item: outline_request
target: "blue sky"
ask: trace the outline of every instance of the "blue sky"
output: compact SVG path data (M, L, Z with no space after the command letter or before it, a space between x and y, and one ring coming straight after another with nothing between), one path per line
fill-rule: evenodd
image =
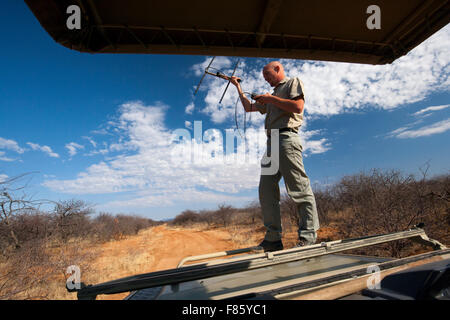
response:
M93 55L70 50L54 43L22 1L7 1L1 3L0 14L2 46L0 56L0 181L28 172L27 193L37 199L61 200L74 198L93 203L97 211L137 214L156 219L170 218L186 209L211 209L222 203L243 206L256 198L259 175L259 158L229 163L209 158L198 163L184 156L195 143L173 143L174 133L184 130L194 136L194 123L201 120L203 134L216 135L216 140L204 140L203 151L208 155L223 148L220 143L228 130L235 129L235 105L237 94L231 87L222 104L218 104L225 83L221 79L207 78L195 98L193 94L203 69L212 57L163 55ZM283 60L288 76L298 76L304 81L306 96L305 123L300 134L304 144L304 162L312 183L322 185L335 182L345 175L367 171L373 168L400 170L406 174L418 174L421 167L428 163L430 176L450 173L450 102L449 59L450 29L448 25L407 55L390 65L376 66L307 61ZM262 78L261 67L270 60L243 58L237 73L244 79L243 91L263 93L272 91ZM251 145L259 145L265 139L260 135L264 117L253 113L246 137ZM228 72L233 68L236 58L217 57L214 66ZM242 109L239 109L239 128L243 126Z

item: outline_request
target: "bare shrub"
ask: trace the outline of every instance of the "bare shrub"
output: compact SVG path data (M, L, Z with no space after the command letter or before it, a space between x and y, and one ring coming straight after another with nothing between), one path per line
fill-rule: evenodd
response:
M171 222L172 225L183 226L191 225L192 224L200 221L201 219L201 215L191 210L185 210L174 218Z
M118 222L112 215L108 213L102 212L92 221L92 232L94 236L98 241L102 242L106 242L112 239L117 239L120 232Z
M44 212L38 211L33 211L16 215L11 221L12 227L17 237L21 243L34 240L43 240L53 236L55 232L55 227L52 215Z
M75 265L85 272L89 271L93 255L89 250L84 250L79 240L68 243L61 243L56 247L49 245L49 239L45 240L37 240L24 242L19 249L9 250L2 258L3 263L0 263L0 300L10 299L53 299L66 294L64 287L64 280L67 276L65 273L68 266ZM61 284L55 289L49 285L53 283ZM51 289L53 289L59 292L55 292Z
M227 227L231 221L232 215L235 211L235 210L232 206L223 204L219 204L218 209L214 214L216 225L223 227Z
M38 241L24 243L18 248L12 251L8 251L3 257L6 262L2 264L0 275L0 299L16 299L20 298L25 299L46 298L44 291L31 294L26 292L33 288L40 288L50 276L47 266L48 266L49 257L45 252L45 247L42 242Z
M225 227L229 225L233 219L233 215L236 211L236 209L229 205L224 204L220 204L217 210L202 210L198 212L195 212L191 210L186 210L181 213L174 218L171 222L172 225L187 226L191 226L197 223L203 223L207 224L209 228L218 227Z
M213 210L201 210L197 213L199 214L199 218L198 222L202 222L208 225L208 227L215 227L216 223L215 215L215 211Z
M236 226L253 226L262 224L262 215L260 205L255 202L253 202L248 204L248 205L241 209L234 209L234 211L231 215L229 224Z
M257 223L261 224L262 222L262 215L261 208L259 202L254 201L250 203L243 209L247 214L248 219L243 221L245 222L243 223L254 225Z
M328 225L331 221L331 214L339 209L339 206L338 206L334 188L330 186L319 188L315 188L314 193L316 204L319 220L322 225Z
M298 207L297 206L295 202L286 194L282 194L280 198L280 210L281 218L283 229L287 229L291 227L298 227L299 223Z
M21 181L28 175L24 174L19 176L2 181L0 181L0 225L3 230L2 234L8 245L11 241L18 249L21 245L13 226L13 221L16 216L27 212L36 210L36 208L41 202L33 200L23 192L26 186L26 182Z
M415 215L412 217L411 224L415 224L418 222L424 222L428 234L431 238L435 238L444 243L450 243L450 175L440 176L429 180L425 180L425 176L420 180L414 182L412 188L415 192L412 196L416 202L416 207Z
M94 212L92 206L81 200L72 199L72 200L61 201L56 204L54 210L54 216L56 228L62 240L66 240L71 237L78 236L88 236L91 232L89 216Z
M114 216L108 213L102 212L91 222L92 233L95 238L100 241L103 242L109 241L113 239L118 240L124 237L124 236L137 234L141 230L155 225L159 223L149 219L137 216L129 216L121 214Z
M444 216L448 213L447 178L427 180L425 173L420 180L416 180L413 175L404 175L397 171L387 171L373 170L368 174L363 173L345 177L335 186L336 196L340 203L337 210L350 212L349 218L341 221L340 225L345 237L355 237L373 234L394 232L406 230L421 222L425 222L427 233L440 241L448 240L449 224L445 222ZM399 257L413 247L410 242L398 241L386 245L384 249L390 256Z
M144 217L126 215L122 214L117 214L116 217L120 231L119 232L123 235L133 235L137 234L140 230L150 227L154 225L154 222L150 219L142 218Z

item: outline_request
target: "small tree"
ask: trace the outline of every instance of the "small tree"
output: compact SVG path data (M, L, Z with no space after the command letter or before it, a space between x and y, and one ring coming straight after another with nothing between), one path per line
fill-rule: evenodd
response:
M175 225L185 226L196 222L199 222L200 218L199 214L191 210L185 210L178 215L173 219L171 223Z
M228 226L231 220L231 216L232 214L235 210L232 206L223 204L220 204L217 211L216 211L214 215L216 219L216 222L220 225L224 227Z
M72 199L72 200L61 201L55 204L54 213L57 229L62 240L67 240L71 236L79 235L83 235L87 234L90 230L90 223L88 216L94 212L92 206L81 200L76 200Z
M259 202L255 201L253 201L247 205L244 209L244 211L248 213L248 218L247 224L254 225L257 223L261 223L262 219L261 207L260 206Z
M31 211L34 211L41 202L31 200L23 191L27 185L25 184L16 188L16 184L27 174L25 174L6 180L0 182L0 222L8 231L10 239L14 244L16 248L20 248L21 244L19 239L16 234L13 227L13 218L18 215Z

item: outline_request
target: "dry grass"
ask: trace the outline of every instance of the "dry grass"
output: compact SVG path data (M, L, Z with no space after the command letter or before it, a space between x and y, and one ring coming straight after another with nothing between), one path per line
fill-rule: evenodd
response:
M65 271L68 266L75 265L80 266L82 283L99 283L144 272L149 272L153 263L152 244L157 240L152 235L152 228L141 231L138 235L126 237L122 239L100 244L85 240L72 240L65 244L47 243L46 252L50 261L41 261L42 265L52 267L47 270L40 270L36 268L27 272L29 278L44 279L43 283L26 290L15 296L14 299L26 299L31 296L35 299L65 300L76 299L76 294L68 293L64 287L66 279ZM7 274L9 270L14 270L12 263L2 262L0 266L0 273ZM108 299L121 299L127 295L125 294L107 296ZM105 298L99 295L99 299Z
M123 239L111 241L92 248L96 253L97 258L92 262L90 271L82 275L83 281L87 283L100 283L136 274L150 272L154 261L152 250L157 239L152 234L152 228L143 230L137 235L125 237ZM125 293L107 296L99 296L98 299L107 299L111 300L118 299L122 299L128 294Z

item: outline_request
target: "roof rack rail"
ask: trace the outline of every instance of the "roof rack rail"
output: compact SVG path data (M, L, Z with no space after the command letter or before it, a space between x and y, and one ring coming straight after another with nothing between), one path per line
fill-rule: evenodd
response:
M177 266L177 268L185 267L185 264L188 262L211 259L216 258L234 255L253 252L254 253L260 253L264 252L263 248L258 246L253 246L255 247L251 247L239 249L218 252L206 254L194 256L190 256L182 259Z
M113 294L167 285L176 285L180 283L261 268L274 265L296 261L374 245L404 239L409 239L429 246L436 250L445 250L446 246L435 240L429 239L422 228L417 226L409 230L392 233L326 242L314 245L271 252L252 254L231 259L214 261L183 266L186 261L190 261L252 251L254 247L192 257L183 260L179 263L182 267L132 276L94 285L80 284L80 290L69 290L69 292L76 292L79 300L94 300L98 294Z

